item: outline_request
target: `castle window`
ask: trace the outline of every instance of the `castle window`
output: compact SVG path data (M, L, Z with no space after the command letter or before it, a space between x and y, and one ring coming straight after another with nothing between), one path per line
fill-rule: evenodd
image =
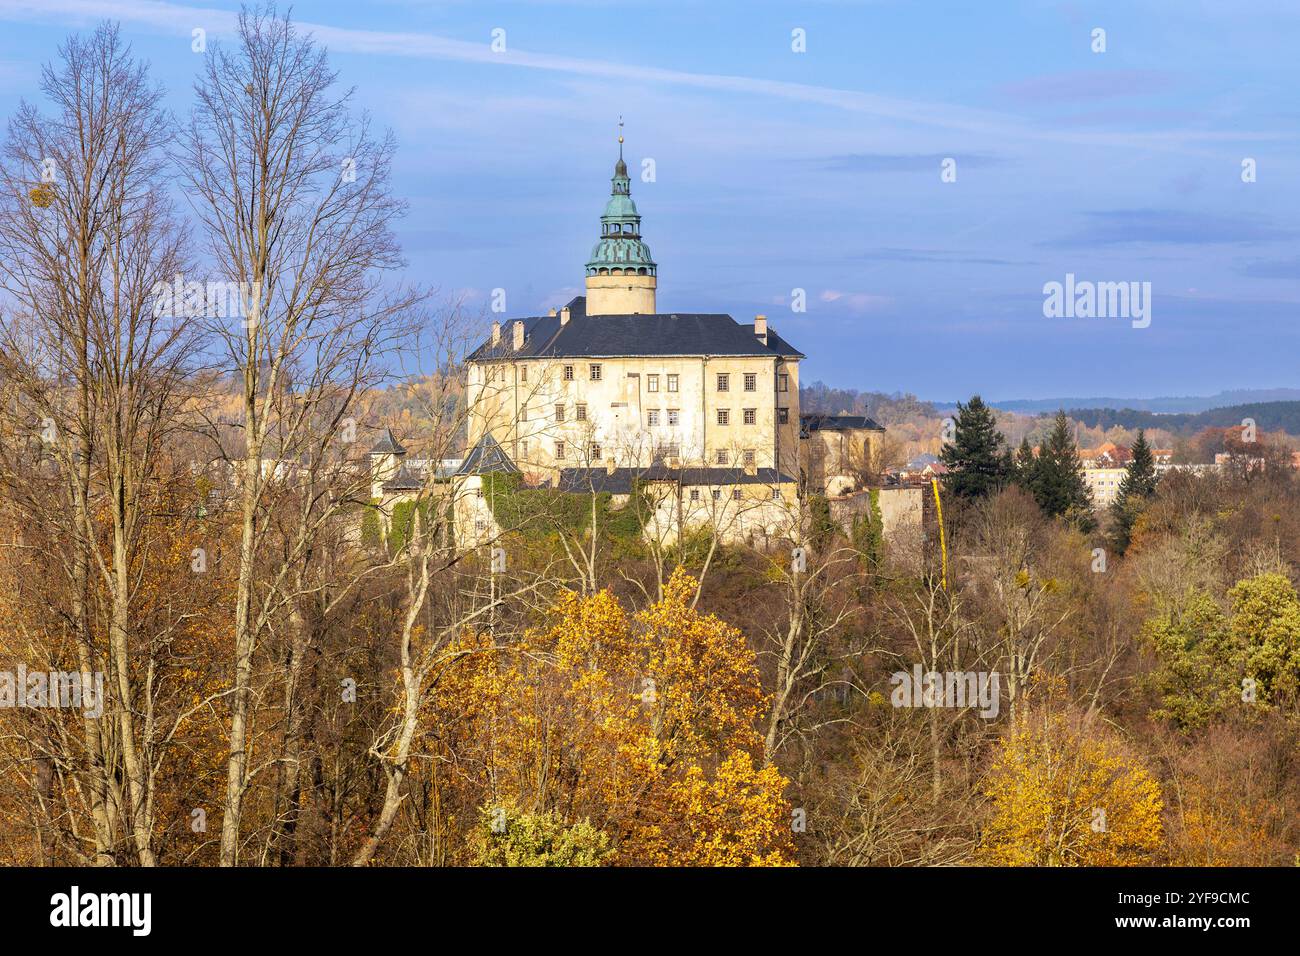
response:
M574 365L563 365L563 381L571 381L574 377Z
M732 496L733 500L740 501L742 496L741 489L735 488L732 492Z
M590 446L590 456L593 461L599 461L601 458L601 444L593 442Z
M522 406L519 411L518 416L518 420L521 422L527 422L527 410L526 406Z
M717 501L721 500L721 489L712 489L712 496L713 500Z
M667 409L667 422L669 426L677 426L679 423L679 417L680 413L678 409Z
M778 424L788 424L789 420L789 409L785 407L777 409L778 417Z
M557 460L564 460L566 453L565 441L555 441L555 456Z
M522 458L527 459L529 452L529 441L526 439L521 439L519 443L520 455Z
M520 367L520 381L526 383L528 380L528 367L524 365Z
M678 374L667 374L667 391L673 393L678 392L679 378Z
M659 375L655 374L651 374L647 376L647 392L659 392Z
M754 466L756 459L756 455L755 450L748 449L743 451L743 463L747 466Z
M680 445L677 443L671 443L660 447L660 457L676 458L680 458Z
M729 373L718 373L716 377L717 391L724 392L729 391Z
M658 426L660 423L660 410L656 409L647 410L647 426L652 427Z
M783 373L778 376L779 390L781 392L789 392L789 374Z
M773 487L771 490L771 496L772 500L781 500L782 495L780 489L777 487Z
M743 410L743 423L746 425L752 425L756 424L756 409L750 408Z
M697 488L691 488L690 491L690 500L695 502L700 500L700 490Z
M565 406L562 404L556 404L554 407L554 419L556 423L563 423L565 420Z
M589 376L591 381L600 381L602 377L602 364L594 363L589 366Z
M717 424L721 426L729 425L729 409L721 409L717 409Z
M587 405L579 403L575 407L575 417L577 421L587 421Z
M718 449L715 454L715 460L718 465L727 465L729 461L728 451L724 449Z
M757 377L756 373L744 373L744 390L748 392L756 391L756 383Z

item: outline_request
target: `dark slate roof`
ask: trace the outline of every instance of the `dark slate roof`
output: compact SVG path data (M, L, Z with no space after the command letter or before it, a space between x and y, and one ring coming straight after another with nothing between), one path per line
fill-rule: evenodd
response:
M563 326L559 315L507 320L503 325L500 343L494 347L489 340L469 355L469 361L490 361L494 359L582 357L669 356L757 356L799 358L805 357L769 328L767 345L754 336L754 326L737 323L730 315L686 313L587 316L584 296L578 296L567 305L572 318ZM525 340L522 348L516 352L513 347L513 321L525 322Z
M468 475L490 473L506 473L519 474L520 470L490 434L484 434L477 444L472 448L456 472L456 475Z
M809 414L800 416L801 427L806 432L825 430L831 431L861 429L880 431L885 431L884 427L880 425L870 418L865 416L849 415L838 415Z
M615 494L630 494L635 482L680 482L684 486L723 486L757 484L768 485L793 483L795 479L772 468L757 468L754 474L747 474L743 468L723 467L691 467L672 469L659 465L653 465L647 468L615 468L612 474L605 468L573 468L561 470L557 486L560 490L578 493L585 492L609 492Z
M419 490L423 487L423 483L410 467L404 463L392 478L382 484L383 491L398 491Z
M407 450L395 438L389 428L384 428L384 434L376 444L370 449L369 454L388 454L405 455Z

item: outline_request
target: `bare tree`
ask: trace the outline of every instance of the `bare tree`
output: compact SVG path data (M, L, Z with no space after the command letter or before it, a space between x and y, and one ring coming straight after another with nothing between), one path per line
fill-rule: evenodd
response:
M160 108L161 94L112 27L105 24L86 39L73 37L61 48L61 65L44 69L41 88L55 109L48 117L25 103L11 125L0 218L0 277L21 312L4 328L0 364L27 412L39 422L54 481L67 511L66 563L79 668L88 673L106 666L112 696L106 725L85 724L96 860L110 862L119 829L126 830L137 863L154 865L154 779L167 733L154 709L155 644L136 630L133 610L149 536L159 523L151 484L161 476L165 438L177 425L195 332L159 307L154 293L184 266L183 241L160 186L170 122ZM34 517L51 518L46 492L51 482L16 489L15 497ZM98 586L108 594L107 641L99 642L87 595ZM99 547L101 517L107 521L107 546ZM9 468L10 479L22 476L21 468Z
M320 480L333 451L346 442L360 395L383 377L386 354L408 339L410 314L421 298L417 293L385 288L385 274L402 264L390 226L405 208L389 191L392 138L373 139L367 118L354 119L349 109L350 92L338 92L324 50L270 8L241 12L233 51L214 44L207 55L181 157L192 204L202 225L213 274L239 288L244 314L213 327L238 386L242 447L232 453L240 518L239 575L236 589L229 761L221 841L221 863L229 867L238 861L242 804L253 774L248 752L255 652L277 609L284 609L290 570L309 552L319 530L335 516L338 488ZM258 573L285 473L298 476L299 513L268 585L260 588Z

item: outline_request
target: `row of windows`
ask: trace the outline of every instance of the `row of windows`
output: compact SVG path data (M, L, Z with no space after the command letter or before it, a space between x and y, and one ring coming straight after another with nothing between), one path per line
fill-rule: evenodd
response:
M697 502L701 500L701 492L699 488L691 488L689 492L689 499L693 502ZM770 492L770 496L772 500L780 500L782 496L779 488L772 488ZM732 499L738 501L742 499L742 490L738 488L733 488L731 494ZM715 502L721 500L722 494L722 490L716 488L711 491L712 498Z
M680 458L680 445L672 443L656 448L656 458ZM554 453L556 460L566 461L571 445L558 439L554 444ZM741 451L740 460L744 466L752 466L756 464L756 450L746 449ZM715 463L723 466L731 464L731 455L728 449L718 449L715 453ZM602 445L596 441L589 444L589 460L600 461L602 453ZM529 453L529 441L522 438L519 442L520 457L527 461Z
M743 373L743 390L747 392L757 392L757 373ZM730 373L716 373L716 391L725 392L730 391ZM588 368L589 381L601 381L603 374L603 363L589 363ZM666 381L666 391L673 393L679 392L679 375L674 372L665 375ZM660 374L647 374L647 392L660 392ZM573 381L575 377L575 365L567 364L562 367L562 376L564 381ZM789 375L781 372L778 376L778 391L789 392ZM500 366L489 366L486 375L486 381L490 383L496 380L499 372L504 371ZM528 365L520 365L520 382L528 383Z
M649 409L647 413L647 426L652 427L660 426L662 422L662 409ZM757 409L747 408L742 410L742 420L744 425L756 425ZM566 419L566 405L559 403L554 405L553 419L555 423L564 423ZM725 426L730 425L730 409L716 409L716 420L718 425ZM680 419L680 410L671 408L667 410L666 422L668 426L678 426ZM587 405L579 402L575 407L575 421L583 422L588 420ZM777 419L779 424L788 424L788 407L777 408ZM528 420L527 407L522 407L519 412L519 421L524 422Z

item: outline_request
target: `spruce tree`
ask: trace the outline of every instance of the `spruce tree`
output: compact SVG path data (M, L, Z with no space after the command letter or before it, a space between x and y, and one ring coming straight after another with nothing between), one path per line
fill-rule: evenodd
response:
M1016 453L1014 463L1013 477L1016 483L1027 492L1033 494L1035 482L1035 472L1037 461L1034 450L1026 434Z
M1126 468L1126 473L1121 482L1116 499L1111 507L1113 530L1114 548L1121 553L1126 550L1131 540L1132 529L1138 517L1145 508L1145 503L1154 493L1157 480L1154 458L1145 438L1143 430L1139 429L1137 437L1131 448L1131 459Z
M1052 430L1042 445L1033 472L1032 493L1042 510L1052 516L1062 516L1084 530L1091 530L1094 526L1091 495L1085 481L1075 442L1070 432L1069 422L1063 410L1057 414Z
M974 395L966 405L958 402L953 441L944 445L940 457L949 472L944 481L945 488L957 497L970 499L988 496L1004 485L1009 477L1006 458L1002 447L1003 437L996 427L996 420L992 409L985 405L979 395Z

